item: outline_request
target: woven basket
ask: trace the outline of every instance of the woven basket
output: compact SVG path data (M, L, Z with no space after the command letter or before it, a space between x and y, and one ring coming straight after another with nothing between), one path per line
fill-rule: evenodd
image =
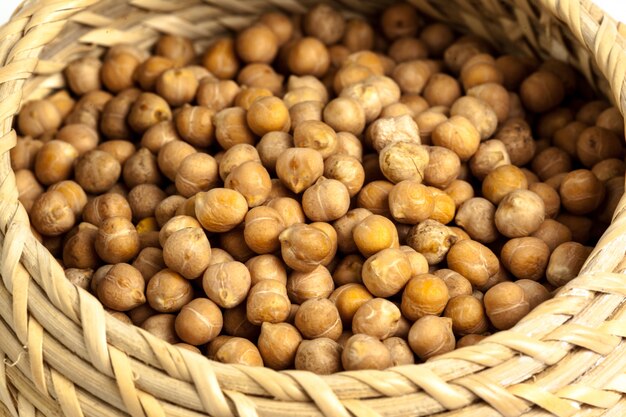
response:
M68 283L60 266L30 232L28 216L20 204L8 153L17 141L12 119L24 101L45 96L64 85L61 72L68 61L87 54L99 54L103 47L126 41L148 49L162 32L206 40L225 30L242 28L264 10L278 8L291 13L304 11L315 0L263 0L241 1L215 0L44 0L26 2L0 31L0 249L0 397L6 415L21 416L113 417L272 416L427 416L570 416L626 416L626 344L621 341L626 335L626 231L625 198L621 200L612 222L577 278L510 330L497 333L477 345L453 351L421 365L402 366L384 371L344 372L323 378L303 371L283 371L215 363L199 355L172 346L138 328L126 325L108 315L94 297ZM487 38L498 49L564 60L578 68L593 85L624 112L626 108L626 58L624 52L626 30L586 0L412 0L421 12ZM388 1L347 0L330 2L348 13L376 14Z

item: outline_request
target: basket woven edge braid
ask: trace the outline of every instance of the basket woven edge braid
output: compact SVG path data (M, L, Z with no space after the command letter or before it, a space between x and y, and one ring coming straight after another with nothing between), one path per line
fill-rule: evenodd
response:
M423 365L406 366L384 371L346 372L324 378L297 371L283 372L218 364L169 345L136 328L126 326L106 315L97 300L67 283L61 268L29 232L27 213L19 206L8 154L16 139L11 120L23 100L41 95L59 86L58 72L64 66L42 54L42 48L60 38L67 19L98 28L87 31L80 40L110 42L114 36L103 36L102 27L112 23L103 16L111 1L77 0L70 2L27 3L0 32L0 59L4 66L0 71L0 117L3 137L0 141L0 269L4 285L0 286L0 351L6 361L0 362L0 397L14 415L36 409L45 415L161 415L190 416L206 413L212 415L309 415L321 412L328 415L425 415L456 409L455 415L520 415L536 404L533 414L541 414L541 408L557 415L571 415L579 410L608 409L620 416L624 406L616 392L626 392L623 379L624 349L620 340L625 334L622 303L626 292L623 285L624 225L624 199L619 203L614 220L584 268L582 276L568 285L555 299L540 306L511 331L498 333L479 345L458 350ZM600 70L609 79L610 94L622 111L626 108L624 42L614 21L601 13L590 2L543 1L540 18L553 35L561 29L548 18L548 10L566 23L595 57ZM223 1L169 3L156 0L133 0L128 10L149 16L151 25L138 24L137 29L118 28L120 36L132 34L141 42L154 38L156 21L160 31L181 29L161 22L169 15L181 16L183 7L221 9L220 25L238 27L267 6L264 2L238 3ZM488 24L462 10L457 13L469 29L484 34L503 32L479 26ZM589 58L579 51L572 51L570 60L593 78ZM498 15L502 9L495 1L481 0L481 13ZM415 0L414 4L423 11L441 17L443 12L430 2ZM338 6L373 9L379 2L342 1ZM275 0L270 5L294 11L302 8L297 1ZM546 33L521 33L521 38L535 37L535 45L550 44ZM526 0L516 0L516 11L537 12ZM81 47L78 51L61 49L66 60L73 53L84 53L91 48ZM36 73L38 82L23 82Z

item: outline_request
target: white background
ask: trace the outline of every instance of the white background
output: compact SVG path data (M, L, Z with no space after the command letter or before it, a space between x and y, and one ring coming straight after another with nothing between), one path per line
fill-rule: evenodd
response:
M622 0L594 0L599 6L605 10L616 19L626 23L626 2ZM13 12L21 2L21 0L0 0L0 24L5 23L10 17Z

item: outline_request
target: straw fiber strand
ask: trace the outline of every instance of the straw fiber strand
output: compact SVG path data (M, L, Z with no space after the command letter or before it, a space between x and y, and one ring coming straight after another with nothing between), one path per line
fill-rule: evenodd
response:
M626 198L621 199L611 224L584 267L581 276L564 287L555 298L542 304L511 330L495 334L472 347L456 350L420 365L409 365L381 371L346 372L323 377L300 371L277 372L264 368L224 365L166 343L139 328L131 327L109 316L94 297L68 283L60 266L30 232L27 214L17 200L17 191L8 152L15 144L13 117L25 101L46 96L65 84L61 73L67 62L81 56L102 54L103 48L118 42L131 42L147 50L163 32L196 38L200 48L218 33L244 27L263 11L276 8L296 14L317 3L312 0L257 0L242 2L223 0L100 0L31 0L24 3L9 23L0 29L0 233L0 385L1 414L26 417L98 417L301 416L496 416L623 416L626 412L626 346L625 296ZM449 1L410 0L422 13L483 36L497 48L506 51L513 49L541 59L552 57L569 62L624 113L626 106L625 28L596 8L589 0L460 0L454 8ZM374 14L391 1L334 0L329 3L350 13Z

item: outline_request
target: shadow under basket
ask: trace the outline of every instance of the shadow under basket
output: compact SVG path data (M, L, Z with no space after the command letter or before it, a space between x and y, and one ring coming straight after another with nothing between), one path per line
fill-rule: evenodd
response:
M127 325L109 316L93 296L69 283L62 268L30 232L28 215L20 204L8 152L17 142L12 120L23 102L45 96L65 85L61 72L69 61L88 54L97 55L103 48L123 41L149 49L163 32L207 41L219 33L244 27L265 10L277 9L299 14L318 2L310 0L256 0L252 1L202 0L75 0L71 1L26 1L0 32L0 233L0 397L5 415L22 416L112 417L275 416L469 416L625 416L626 408L626 344L621 339L626 336L626 231L625 198L621 199L612 222L584 266L579 277L565 286L554 298L540 305L511 330L496 333L477 345L452 351L423 364L402 366L382 371L344 372L324 377L301 371L283 371L222 364L171 345L138 328ZM626 108L626 82L625 29L587 0L411 0L421 13L489 40L496 49L566 61L581 71L591 84L623 112ZM390 2L348 0L328 2L347 12L373 16Z

